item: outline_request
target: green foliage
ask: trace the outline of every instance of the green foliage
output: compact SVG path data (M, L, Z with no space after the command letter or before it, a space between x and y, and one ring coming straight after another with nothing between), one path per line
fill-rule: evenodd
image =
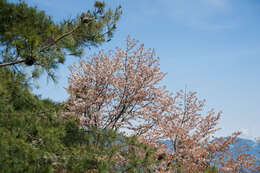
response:
M29 87L24 80L24 76L21 74L16 74L7 69L0 69L0 132L1 130L0 139L0 172L48 172L50 166L49 163L52 152L61 150L58 140L60 135L62 135L61 126L56 127L53 120L55 112L58 112L60 106L48 100L41 100L36 96L35 96L29 91ZM44 147L48 147L44 151Z
M215 167L212 167L205 169L204 173L218 173L218 169Z
M117 134L111 131L103 133L96 129L89 133L80 128L76 125L76 121L59 121L52 116L42 119L32 114L27 113L26 115L16 114L8 114L0 117L0 129L1 131L0 138L4 140L0 140L0 172L53 172L59 169L63 169L69 172L84 172L91 170L98 172L143 172L143 170L150 169L149 166L153 162L148 153L151 151L147 151L146 158L138 158L137 153L133 150L126 155L123 154L127 153L126 146L131 145L131 147L144 148L148 150L148 148L143 145L132 141L135 139L125 137ZM124 164L115 166L119 159L114 159L113 157L118 154L124 155L126 160Z
M45 70L51 79L55 79L55 75L54 73L59 64L63 63L67 54L79 56L83 53L83 48L98 45L109 40L112 36L113 31L116 29L116 23L119 19L121 12L120 7L117 7L114 11L110 9L105 10L105 4L97 1L94 5L94 10L83 13L75 18L56 23L53 20L50 16L46 15L44 11L40 11L35 7L29 7L25 2L11 3L6 0L0 0L0 49L1 53L0 58L0 68L3 66L8 66L15 71L24 73L25 67L32 66L32 77L37 78Z
M15 73L11 71L6 68L0 68L0 99L0 109L2 113L5 112L12 112L16 111L21 112L28 110L28 109L33 110L34 108L39 109L43 108L43 104L47 104L49 100L45 100L45 101L41 103L36 103L38 102L38 98L32 94L31 94L29 86L25 79L24 75L20 73Z

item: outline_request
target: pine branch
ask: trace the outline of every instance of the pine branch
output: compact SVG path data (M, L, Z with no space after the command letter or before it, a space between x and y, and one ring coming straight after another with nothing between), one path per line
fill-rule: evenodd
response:
M44 46L41 50L40 48L40 52L44 52L47 48L48 49L54 45L59 41L64 38L74 33L81 25L79 25L70 31L66 33L65 33L59 37L57 38L52 42L48 45Z
M64 38L74 33L81 25L79 25L70 31L66 33L65 33L57 38L51 43L45 46L41 49L40 50L39 52L43 52L51 47ZM4 63L0 63L0 67L4 67L6 66L18 64L26 62L26 60L19 60L17 61Z
M19 64L24 62L27 60L19 60L17 61L5 63L1 63L0 66L1 67L12 65Z

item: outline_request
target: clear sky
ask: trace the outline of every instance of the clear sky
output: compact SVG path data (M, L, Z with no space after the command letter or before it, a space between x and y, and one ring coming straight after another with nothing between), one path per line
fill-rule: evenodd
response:
M107 0L108 7L114 7L120 3L123 5L123 15L119 23L115 36L109 44L105 44L101 48L106 50L114 48L116 46L123 46L125 38L129 35L144 43L146 48L154 48L157 54L161 59L161 70L169 73L162 83L167 86L170 91L175 92L183 88L187 85L189 90L198 92L199 98L207 100L207 108L215 108L216 111L223 111L223 115L219 125L222 129L218 135L228 135L235 131L242 130L244 133L243 137L254 139L253 138L260 136L260 25L260 0ZM56 20L72 17L87 9L93 5L94 0L26 0L29 4L38 6L38 8L44 10ZM41 94L43 98L50 98L57 101L62 101L66 99L67 95L64 89L67 85L67 77L69 73L67 67L77 59L69 56L65 66L61 66L57 73L59 82L56 86L51 82L47 83L44 76L40 81L41 88L34 92L38 94ZM86 50L86 54L92 54L96 49Z

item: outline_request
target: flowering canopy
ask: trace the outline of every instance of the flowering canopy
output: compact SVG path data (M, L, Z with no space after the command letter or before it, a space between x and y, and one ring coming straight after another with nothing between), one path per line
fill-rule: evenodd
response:
M234 133L230 136L226 138L219 138L213 139L213 136L218 129L216 126L222 112L216 113L212 109L208 112L203 112L205 102L198 99L195 92L188 93L182 91L178 92L174 96L164 87L159 84L166 74L160 71L159 64L159 58L155 56L154 50L150 49L145 49L143 44L137 46L137 41L128 37L126 41L126 49L116 48L116 51L109 51L107 54L101 51L88 58L86 61L82 60L70 68L71 74L69 78L69 87L67 88L70 98L66 104L69 111L65 114L73 114L79 118L82 126L87 127L96 127L104 129L109 129L129 131L133 134L138 136L141 141L157 147L158 151L156 152L158 159L164 159L161 165L155 169L159 172L175 172L177 165L183 165L185 172L199 172L213 165L220 167L220 171L236 171L241 170L254 172L257 168L255 164L255 158L243 152L239 153L237 158L230 156L229 149L230 145L237 142L236 138L240 133ZM171 145L165 145L164 141L168 141Z
M115 52L111 51L106 54L102 51L87 60L88 61L81 60L78 65L74 65L70 68L71 72L71 76L69 78L69 86L67 90L70 95L70 99L68 103L69 110L80 118L82 123L86 126L96 126L100 128L110 128L118 130L118 129L126 128L134 131L139 134L148 127L151 126L153 121L160 116L169 104L165 98L169 98L169 94L163 87L159 87L158 84L163 78L166 75L160 71L158 63L159 59L155 57L155 52L151 49L146 50L143 45L137 48L136 49L137 41L129 39L128 37L126 50L117 48Z

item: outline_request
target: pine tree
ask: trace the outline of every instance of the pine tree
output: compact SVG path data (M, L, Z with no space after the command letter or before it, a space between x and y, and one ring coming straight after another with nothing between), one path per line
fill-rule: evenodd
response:
M11 3L6 0L0 0L0 51L0 68L6 66L7 66L14 71L24 73L25 67L32 67L32 77L37 78L45 70L51 79L55 79L55 69L64 62L66 55L80 56L83 52L83 48L99 45L110 40L116 28L116 24L120 17L121 13L120 6L113 10L105 8L105 3L103 2L96 1L94 5L94 10L85 12L73 19L70 19L58 22L54 22L52 18L43 11L39 11L36 7L29 7L25 2Z

